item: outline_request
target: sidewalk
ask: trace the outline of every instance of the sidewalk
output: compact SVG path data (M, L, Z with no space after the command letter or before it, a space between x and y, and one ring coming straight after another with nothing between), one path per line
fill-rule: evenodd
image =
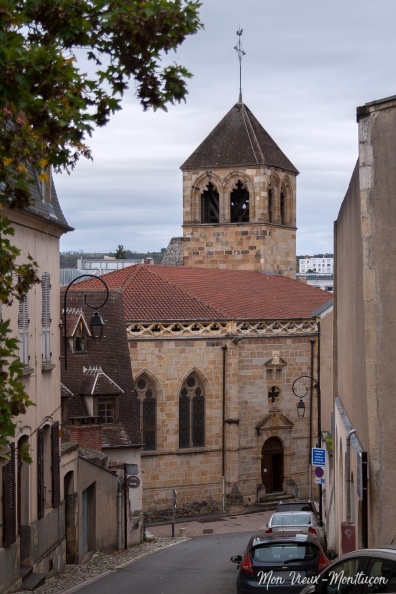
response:
M148 526L146 531L147 541L123 551L108 555L101 553L95 553L88 562L82 565L67 565L65 573L47 579L44 585L33 591L38 594L72 594L83 587L128 564L166 547L173 546L193 537L236 532L255 532L264 526L273 512L272 511L228 516L218 515L211 517L178 520L175 524L174 529L175 537L172 538L172 527L171 523ZM17 594L26 594L26 590L20 590Z

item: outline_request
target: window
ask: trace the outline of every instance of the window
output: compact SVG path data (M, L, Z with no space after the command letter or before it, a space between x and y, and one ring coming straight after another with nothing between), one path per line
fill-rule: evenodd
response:
M2 468L3 496L3 517L0 516L0 521L2 518L3 536L2 543L5 548L16 541L16 491L15 482L16 478L15 455L15 444L9 444L10 450L10 459Z
M111 397L97 397L97 416L100 417L102 423L109 424L116 422L116 399Z
M28 332L29 330L28 305L28 298L26 293L19 302L18 327L19 351L19 358L22 364L27 366L29 362L28 342L29 336Z
M321 590L321 594L349 594L353 589L355 583L359 565L359 558L352 558L339 563L326 572L323 573L320 580L322 586Z
M147 376L142 376L136 381L136 386L138 393L138 413L140 421L140 429L144 445L144 450L156 450L156 396L153 384Z
M271 187L268 192L268 220L271 224L273 221L273 190Z
M179 448L198 447L203 447L205 444L205 399L203 386L196 376L193 374L186 379L182 386L179 398Z
M50 291L51 287L50 282L50 276L48 273L44 273L41 278L42 296L42 363L48 363L51 361L50 338L50 327L51 323L50 310Z
M281 224L284 225L286 224L286 193L284 189L282 189L280 197L280 212Z
M369 594L374 592L378 594L390 592L395 592L396 580L396 564L389 559L377 559L371 558L367 570L365 573L368 579L364 585L363 584L362 594Z
M249 193L242 181L238 180L230 196L230 219L231 223L236 223L249 222Z
M207 183L207 189L204 190L201 195L201 223L210 223L214 224L219 223L219 194L216 188L212 182Z

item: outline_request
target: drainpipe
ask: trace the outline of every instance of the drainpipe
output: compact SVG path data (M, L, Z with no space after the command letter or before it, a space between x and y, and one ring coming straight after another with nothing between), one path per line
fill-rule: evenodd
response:
M226 353L228 349L227 345L222 345L223 357L223 370L222 393L222 508L223 514L225 511L225 416L226 394Z
M346 442L346 520L347 524L351 524L351 500L350 485L351 481L350 476L350 446L351 436L356 433L356 429L352 429L354 430L349 431L347 435Z
M122 509L123 487L123 482L121 478L119 478L118 483L117 506L117 540L118 550L122 550Z
M309 433L309 440L308 463L308 483L309 499L312 499L312 439L313 429L312 425L313 419L313 392L314 384L313 380L314 374L314 350L315 340L310 338L311 352L311 366L310 373L311 379L309 408L310 412Z

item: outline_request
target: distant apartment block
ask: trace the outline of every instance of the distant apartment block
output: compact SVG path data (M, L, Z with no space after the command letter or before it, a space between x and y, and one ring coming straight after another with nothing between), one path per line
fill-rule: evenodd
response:
M333 274L334 265L334 261L333 257L314 257L310 258L299 259L299 274L305 274L309 272L314 272L320 274Z

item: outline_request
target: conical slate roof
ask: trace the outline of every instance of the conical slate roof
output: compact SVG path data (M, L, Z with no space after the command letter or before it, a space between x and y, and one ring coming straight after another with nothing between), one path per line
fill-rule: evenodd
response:
M260 165L274 166L298 174L298 170L293 165L243 102L239 101L231 109L207 137L185 162L181 167L182 170L195 169L222 168L248 167Z

